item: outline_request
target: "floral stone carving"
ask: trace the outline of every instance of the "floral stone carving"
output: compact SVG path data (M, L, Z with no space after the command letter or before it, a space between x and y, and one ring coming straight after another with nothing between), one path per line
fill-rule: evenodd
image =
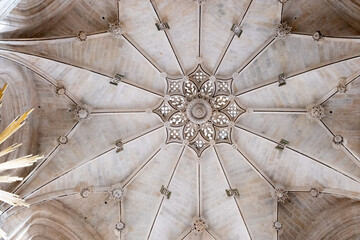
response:
M180 79L171 79L167 78L168 85L167 94L159 107L154 110L167 125L167 143L181 143L185 142L200 156L203 151L213 143L227 143L232 144L231 133L236 120L244 111L236 102L232 94L232 86L231 88L232 79L224 80L219 80L205 72L200 64L194 72Z

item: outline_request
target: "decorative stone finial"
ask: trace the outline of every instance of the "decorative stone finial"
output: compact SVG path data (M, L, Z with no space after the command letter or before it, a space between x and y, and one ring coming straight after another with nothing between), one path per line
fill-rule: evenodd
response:
M197 218L194 218L192 225L192 231L193 231L198 234L204 232L208 227L208 226L204 219L200 217L195 217Z
M125 223L124 223L120 221L117 223L116 222L115 229L117 231L121 231L125 229Z
M115 202L121 202L125 196L125 189L124 189L120 186L116 186L112 188L112 189L108 191L109 195L109 200L113 200Z
M66 88L64 86L60 85L56 87L55 91L57 95L64 95L66 92Z
M126 226L124 222L120 221L119 222L115 224L115 226L114 231L116 236L120 236L121 231L122 232L126 232L125 229Z
M117 140L115 143L116 149L116 153L118 153L122 151L123 151L123 143L121 139Z
M61 136L57 138L58 143L61 144L66 144L68 141L68 137L66 136Z
M318 197L320 193L320 190L317 188L311 188L311 189L309 193L312 197Z
M319 31L317 31L312 35L314 36L312 36L315 41L319 41L323 38L323 34Z
M182 134L181 130L176 128L167 128L167 139L166 143L174 143L172 142L182 143L183 141L181 136Z
M280 186L276 186L275 189L272 190L271 194L273 199L274 199L278 202L282 203L286 203L284 202L289 199L288 192L285 188L286 187Z
M230 30L235 34L233 35L236 35L239 39L243 31L239 25L235 24L233 24Z
M119 21L117 21L113 23L109 23L109 28L108 32L112 33L115 38L121 38L122 34L126 33L125 32Z
M311 120L319 120L325 117L325 113L324 109L321 105L317 104L311 104L311 105L307 107L307 112L306 116Z
M80 41L81 42L85 41L87 38L87 36L85 32L83 31L79 31L77 35L77 37Z
M346 80L345 78L341 78L338 80L337 91L341 94L347 93L345 92L348 90L346 84Z
M194 150L199 157L205 149L212 145L222 143L227 143L232 144L232 129L237 119L243 111L241 107L237 104L232 88L232 79L220 80L206 72L199 64L194 71L188 75L181 78L174 79L170 78L167 79L167 91L163 101L153 112L160 116L163 121L167 129L167 138L166 143L183 143L184 139L189 143L188 146Z
M333 143L337 145L339 145L343 143L344 141L344 140L343 136L339 135L335 135L333 138Z
M284 40L290 36L291 34L291 27L287 25L287 24L285 21L284 23L280 23L275 26L275 37L278 39Z
M92 191L88 188L82 188L80 191L80 196L83 198L88 198L91 192Z
M86 106L77 106L74 110L74 116L77 121L81 122L89 120L92 117L90 116L91 110Z
M273 227L274 227L276 231L280 231L282 228L282 223L281 223L278 221L277 221L273 223Z

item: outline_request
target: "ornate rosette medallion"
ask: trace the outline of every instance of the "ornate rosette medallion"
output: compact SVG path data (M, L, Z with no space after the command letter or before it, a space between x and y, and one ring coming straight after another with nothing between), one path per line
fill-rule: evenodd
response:
M227 143L232 144L231 133L236 120L244 111L236 102L233 96L232 85L232 79L217 79L213 76L210 76L203 68L199 64L195 71L190 74L180 79L166 78L168 83L167 94L159 107L153 111L160 116L167 126L167 144L172 143L186 143L200 156L203 151L212 144L223 143Z

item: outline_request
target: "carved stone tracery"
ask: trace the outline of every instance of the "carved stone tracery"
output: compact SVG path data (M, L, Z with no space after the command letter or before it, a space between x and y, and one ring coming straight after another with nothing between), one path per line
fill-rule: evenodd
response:
M211 141L218 143L232 143L231 134L234 123L243 111L236 102L232 94L231 79L227 80L218 80L204 71L200 65L193 73L180 79L167 79L168 83L168 90L163 102L154 112L158 114L164 122L169 122L167 128L168 136L167 143L177 142L181 143L185 140L189 142L189 146L200 156L203 151L209 146Z

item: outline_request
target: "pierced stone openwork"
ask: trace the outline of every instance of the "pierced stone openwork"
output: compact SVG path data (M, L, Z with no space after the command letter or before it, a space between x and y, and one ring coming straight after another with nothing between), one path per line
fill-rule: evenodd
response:
M168 86L166 95L163 102L153 112L159 115L164 122L168 122L167 131L167 143L178 143L182 144L185 141L189 143L187 145L191 148L200 156L203 151L213 143L225 143L232 144L231 134L234 123L244 110L236 103L235 98L232 94L232 79L225 80L223 79L219 80L209 74L199 65L194 72L180 79L173 79L167 78Z

